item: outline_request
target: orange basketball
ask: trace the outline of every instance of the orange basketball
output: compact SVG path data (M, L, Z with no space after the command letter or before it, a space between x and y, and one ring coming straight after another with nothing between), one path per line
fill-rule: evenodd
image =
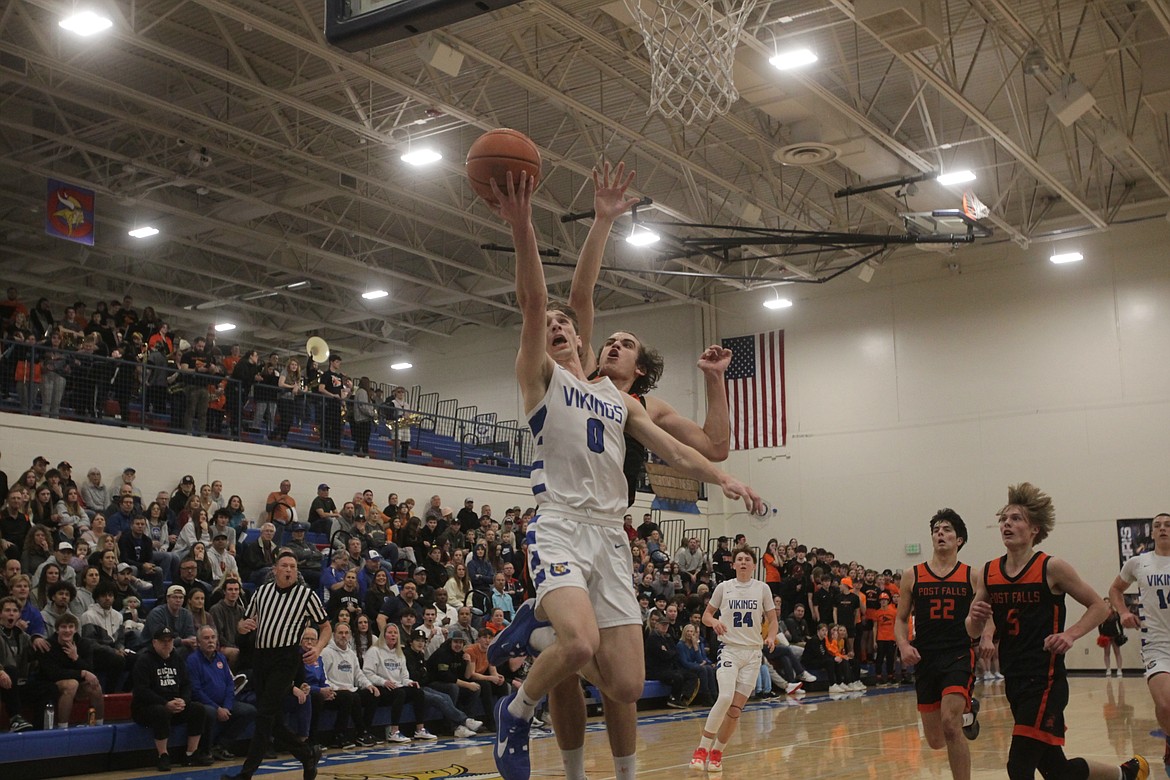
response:
M507 187L507 173L511 170L514 183L518 186L521 172L525 172L539 184L541 165L540 151L530 138L516 130L501 128L485 132L470 147L466 161L467 176L472 187L478 196L490 203L496 202L489 182L494 178L499 188L504 192Z

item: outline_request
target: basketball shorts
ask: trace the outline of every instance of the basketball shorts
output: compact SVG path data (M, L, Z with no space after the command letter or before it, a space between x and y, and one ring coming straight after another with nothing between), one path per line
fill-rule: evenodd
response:
M1147 680L1158 674L1165 673L1170 673L1170 658L1163 653L1157 652L1150 652L1144 649L1142 654L1145 667L1144 675Z
M716 676L720 692L732 690L749 697L755 690L762 662L762 653L760 648L734 645L721 645L717 662Z
M915 683L917 699L917 708L921 713L940 710L942 698L946 695L953 694L961 695L966 699L969 707L970 694L974 679L974 647L946 652L923 654L922 660L917 664L915 671Z
M537 607L539 615L542 599L551 591L565 587L580 588L588 593L599 628L641 624L641 611L632 586L633 576L632 556L627 535L620 526L606 526L574 519L568 513L542 507L527 527L526 536L531 574L537 591Z
M1042 677L1008 677L1005 681L1005 694L1011 708L1014 720L1013 736L1022 736L1052 745L1063 745L1065 730L1064 711L1069 699L1069 690L1067 678L1063 673L1054 678Z

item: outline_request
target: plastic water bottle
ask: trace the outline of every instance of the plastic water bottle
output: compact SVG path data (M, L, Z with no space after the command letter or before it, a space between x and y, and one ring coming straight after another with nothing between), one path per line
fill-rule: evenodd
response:
M44 729L47 731L52 731L55 727L55 707L52 703L45 706L44 719Z

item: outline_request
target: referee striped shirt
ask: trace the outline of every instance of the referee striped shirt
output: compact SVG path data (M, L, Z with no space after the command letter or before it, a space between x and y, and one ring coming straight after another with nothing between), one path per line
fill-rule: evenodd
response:
M257 588L246 610L245 617L255 618L257 622L256 649L273 649L299 645L307 620L316 625L327 621L327 614L319 597L307 585L296 583L285 589L278 588L275 581L270 581Z

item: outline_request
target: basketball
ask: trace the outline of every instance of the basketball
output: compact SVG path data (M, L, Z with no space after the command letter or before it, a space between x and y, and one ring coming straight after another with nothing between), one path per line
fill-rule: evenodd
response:
M520 172L525 172L539 184L541 165L540 151L530 138L516 130L501 128L485 132L470 147L466 161L467 176L473 189L479 197L490 203L495 202L490 183L493 177L502 191L506 191L508 170L512 172L514 182L518 187Z

